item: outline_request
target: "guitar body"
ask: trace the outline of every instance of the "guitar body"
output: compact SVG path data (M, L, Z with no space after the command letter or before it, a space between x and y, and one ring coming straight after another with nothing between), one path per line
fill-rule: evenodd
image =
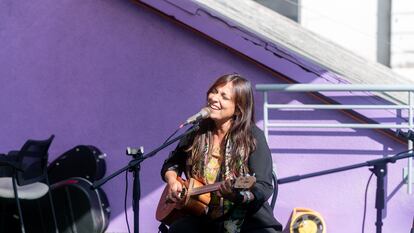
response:
M191 177L189 181L185 181L178 177L177 180L183 185L183 190L181 194L182 200L180 203L169 202L167 197L168 193L167 185L165 188L159 201L156 213L156 219L161 222L167 225L171 225L176 220L187 215L192 215L199 216L207 213L209 204L211 199L210 193L219 190L220 185L225 182L221 182L205 185L201 182ZM255 176L245 176L236 178L232 187L236 189L250 189L256 181Z
M192 215L199 216L207 212L207 207L210 201L210 193L206 193L198 195L191 195L192 191L196 188L203 187L204 184L192 178L188 181L189 180L185 181L180 178L177 179L182 183L184 191L182 192L183 197L183 201L179 203L172 203L167 200L168 190L166 186L162 194L157 208L156 215L156 219L161 222L167 225L171 225L174 221L184 216L188 215Z

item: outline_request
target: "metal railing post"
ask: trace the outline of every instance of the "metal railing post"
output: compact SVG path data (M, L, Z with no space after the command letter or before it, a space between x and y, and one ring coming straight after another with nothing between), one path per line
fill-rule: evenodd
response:
M264 108L263 117L263 128L266 139L267 142L268 140L268 123L269 125L268 118L268 98L267 91L265 91L264 94L264 105L263 110Z
M412 194L412 178L413 180L412 173L412 157L408 158L407 176L407 190L408 194ZM409 109L409 129L413 131L413 92L411 91L408 92L409 96L409 100L408 100L410 108ZM410 139L408 142L408 148L409 150L413 148L413 143Z

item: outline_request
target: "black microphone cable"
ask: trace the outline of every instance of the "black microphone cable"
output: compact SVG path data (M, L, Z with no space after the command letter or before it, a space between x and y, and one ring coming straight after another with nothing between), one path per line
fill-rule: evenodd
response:
M125 218L128 230L128 233L130 233L130 228L128 219L127 208L127 202L128 184L128 171L129 170L125 171L125 189L124 206ZM162 145L166 144L177 132L185 126L189 124L190 123L183 123L164 141ZM209 113L208 110L203 110L206 112L207 111L209 115ZM204 107L202 110L205 109ZM203 117L205 116L200 116ZM199 118L202 119L204 118Z
M131 233L128 219L127 208L127 203L128 185L128 174L129 170L126 170L125 173L125 188L124 205L124 210L125 218L128 230L128 233ZM177 129L166 139L162 145L163 145L181 129L182 128L179 128Z
M125 171L125 191L124 204L124 208L125 218L128 229L128 233L130 233L130 228L128 219L127 208L127 202L128 184L128 171L129 170ZM182 127L181 126L175 130L163 143L162 145L163 145L169 141Z
M365 225L367 205L367 197L369 185L372 178L374 174L374 172L372 172L368 180L365 191L364 206L363 216L362 227L362 233L366 232L365 231ZM397 157L397 156L411 152L413 152L413 149L411 149L395 154L397 155L391 156L393 157ZM410 233L414 233L414 232L412 232Z
M128 185L128 174L129 170L126 170L125 173L125 188L124 205L124 210L125 218L128 230L128 233L131 233L128 219L127 208L127 203ZM178 128L166 139L162 145L163 145L181 129L182 128Z
M128 233L132 233L130 231L129 220L128 222L127 206L127 201L128 185L128 171L129 170L125 171L125 188L124 205L124 209L126 222L128 230Z
M163 143L162 145L166 144L181 128L177 128Z
M180 125L168 138L164 141L162 145L166 144L177 132L185 126L189 124L187 124L184 123Z
M367 195L370 182L374 174L373 172L372 172L368 180L365 191L364 206L363 216L362 227L362 233L366 232L365 231L365 225L367 205Z

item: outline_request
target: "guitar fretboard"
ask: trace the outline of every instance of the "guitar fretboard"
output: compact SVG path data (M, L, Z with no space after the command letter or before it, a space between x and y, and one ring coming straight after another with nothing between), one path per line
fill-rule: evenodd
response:
M204 186L193 188L189 193L189 195L200 195L202 194L211 192L216 191L220 188L218 187L224 182L217 182L219 183L209 184Z

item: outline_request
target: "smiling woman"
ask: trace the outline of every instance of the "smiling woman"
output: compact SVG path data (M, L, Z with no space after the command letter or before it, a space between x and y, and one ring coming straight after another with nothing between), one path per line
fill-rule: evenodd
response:
M164 163L161 172L161 176L167 183L167 202L178 204L178 208L188 210L180 212L180 218L168 219L170 225L169 232L180 232L205 233L203 232L243 233L278 232L283 228L273 216L272 211L267 201L273 192L272 179L272 164L270 152L263 133L254 123L254 103L251 83L238 74L230 74L219 77L207 91L207 106L210 110L210 117L200 122L200 129L182 140ZM249 186L237 185L234 180L255 175L255 183ZM210 193L206 195L192 195L195 184L206 187L197 187L198 192L201 188L210 189ZM184 182L180 178L182 172L190 180L189 184ZM192 207L189 203L202 207L200 211L192 211Z
M219 86L210 91L208 95L208 105L211 110L210 114L210 118L216 122L220 124L226 123L231 124L230 120L233 116L235 112L235 103L234 99L235 97L233 91L233 84L230 82L224 85Z

